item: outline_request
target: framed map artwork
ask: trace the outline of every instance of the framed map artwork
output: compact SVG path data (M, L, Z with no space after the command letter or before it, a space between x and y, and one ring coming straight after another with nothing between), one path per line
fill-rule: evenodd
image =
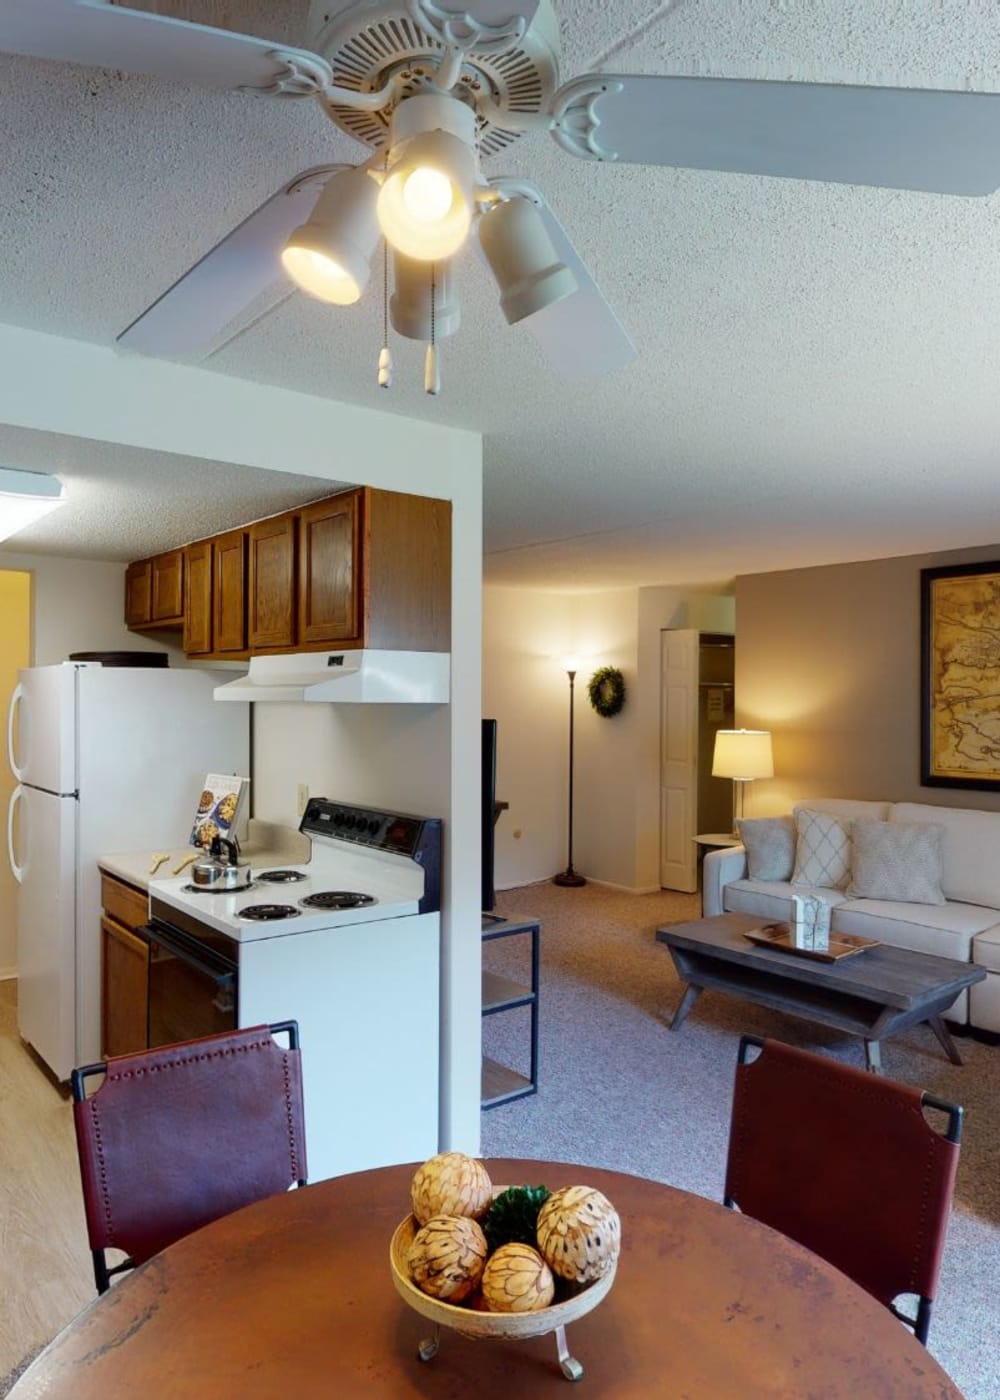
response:
M921 570L922 676L921 707L921 785L1000 791L1000 561L974 565L961 565Z

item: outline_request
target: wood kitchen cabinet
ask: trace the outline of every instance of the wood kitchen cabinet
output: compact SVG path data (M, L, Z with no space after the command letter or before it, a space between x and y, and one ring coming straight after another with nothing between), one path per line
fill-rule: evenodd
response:
M126 570L125 623L131 630L153 630L182 627L184 618L184 549L177 549L155 557L129 564Z
M359 647L447 652L450 648L451 576L451 503L368 487L354 489L128 567L126 574L126 620L136 631L183 624L185 653L205 659L241 658L260 653ZM177 605L174 595L179 580L182 587L182 611L169 622L163 615Z
M101 943L102 953L101 1038L102 1054L105 1058L145 1049L147 1044L149 946L133 932L147 921L148 897L143 891L104 873L101 884L102 892Z
M247 645L247 531L235 530L212 540L213 556L212 611L213 652L217 655L245 654Z
M291 648L295 644L296 514L290 513L252 524L248 530L248 643L250 651Z
M183 649L186 655L207 655L213 650L213 601L212 597L213 577L213 541L205 540L185 548L183 628Z
M298 577L297 640L298 644L358 642L361 619L360 539L363 493L355 490L303 508L298 515Z

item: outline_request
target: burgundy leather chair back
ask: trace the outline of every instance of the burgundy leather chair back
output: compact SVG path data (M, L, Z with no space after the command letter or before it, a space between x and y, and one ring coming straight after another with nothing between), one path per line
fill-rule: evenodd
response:
M936 1291L957 1166L962 1110L935 1100L907 1086L777 1041L756 1042L745 1036L736 1075L725 1188L726 1202L801 1243L840 1269L888 1307L900 1293L918 1294L923 1302L917 1319L905 1318L925 1342L930 1309ZM922 1110L928 1101L950 1113L955 1141L949 1141L929 1124ZM761 1044L760 1055L751 1063L742 1062L748 1044Z
M107 1269L102 1273L104 1249L125 1250L132 1264L141 1263L184 1235L247 1204L307 1181L300 1051L279 1045L266 1025L128 1055L74 1073L74 1115L86 1217L99 1292L107 1288ZM84 1097L84 1076L104 1070L107 1078L91 1098ZM297 1043L297 1029L292 1022L293 1045Z

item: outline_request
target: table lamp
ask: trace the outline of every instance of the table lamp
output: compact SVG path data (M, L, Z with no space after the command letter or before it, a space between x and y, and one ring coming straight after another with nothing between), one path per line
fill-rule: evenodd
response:
M712 776L732 778L733 782L733 825L744 816L745 792L746 783L757 778L769 778L773 776L773 763L771 735L770 731L739 729L735 730L720 730L716 731L712 771Z

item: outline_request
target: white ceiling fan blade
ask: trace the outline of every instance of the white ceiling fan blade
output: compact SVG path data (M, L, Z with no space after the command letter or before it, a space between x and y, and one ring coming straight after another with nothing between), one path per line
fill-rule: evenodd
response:
M601 378L630 363L638 355L635 346L597 286L559 221L535 185L527 180L499 178L488 182L506 194L520 194L529 199L539 210L559 258L574 273L578 290L567 297L524 318L521 323L535 338L545 356L563 378L576 381L589 381Z
M280 261L280 252L292 231L306 221L326 180L343 166L325 166L298 175L248 217L167 290L116 339L120 348L161 357L181 357L207 347L225 326L272 284L286 282Z
M330 67L316 55L267 40L108 4L103 0L0 0L0 50L34 57L118 69L185 83L225 89L247 88L290 95L308 95L333 81Z
M723 79L596 74L572 80L555 94L553 137L572 154L599 159L895 188L955 195L987 195L1000 186L1000 94Z

